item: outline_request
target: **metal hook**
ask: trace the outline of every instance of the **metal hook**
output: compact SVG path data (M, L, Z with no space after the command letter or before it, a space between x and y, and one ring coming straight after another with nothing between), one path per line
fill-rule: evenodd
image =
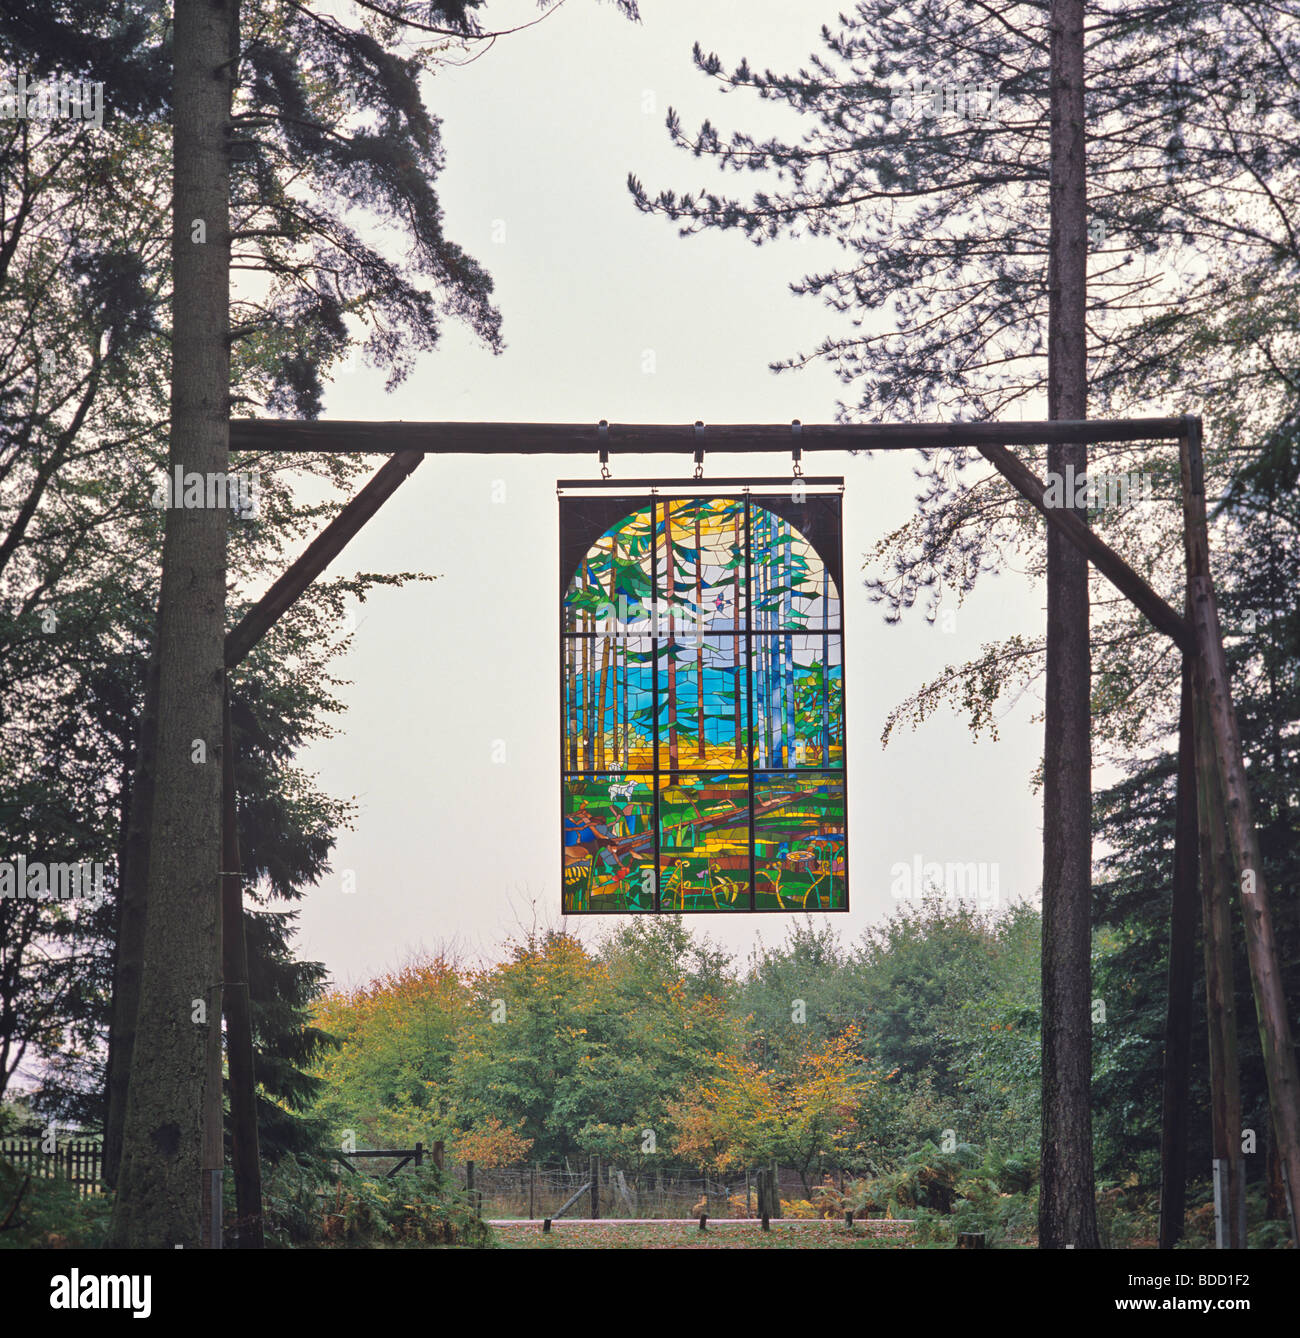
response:
M695 467L693 476L696 481L703 478L703 459L704 453L702 445L697 444L694 454ZM702 441L704 433L704 423L697 419L694 425L697 443Z
M599 460L601 467L601 479L607 479L612 476L608 466L609 454L608 445L602 444L599 449ZM603 443L608 441L608 420L600 420L598 427L599 440Z
M801 461L802 449L800 445L796 444L792 448L793 476L798 478L803 476ZM794 419L791 423L792 435L797 438L801 435L802 426L800 420Z

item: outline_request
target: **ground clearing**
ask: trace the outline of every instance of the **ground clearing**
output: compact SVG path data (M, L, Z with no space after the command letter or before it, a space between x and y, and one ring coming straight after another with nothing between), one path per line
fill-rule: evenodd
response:
M771 1231L764 1233L758 1220L739 1219L710 1221L706 1232L700 1232L697 1222L689 1219L647 1220L578 1220L553 1222L551 1231L544 1234L540 1222L523 1220L496 1220L490 1222L502 1247L513 1249L808 1249L906 1248L907 1222L872 1221L847 1228L843 1222L786 1219L773 1222Z

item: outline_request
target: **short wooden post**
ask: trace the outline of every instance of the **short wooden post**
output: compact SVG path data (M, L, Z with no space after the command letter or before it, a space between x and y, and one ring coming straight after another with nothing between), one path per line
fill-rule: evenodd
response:
M417 1168L421 1168L423 1160L424 1146L421 1141L417 1141L415 1145L414 1159L414 1163Z
M986 1248L986 1237L984 1232L960 1232L958 1235L957 1248L966 1249L981 1249Z
M854 1214L852 1210L846 1210L844 1215L845 1219L845 1226L850 1229L853 1227L854 1219Z
M442 1172L445 1168L445 1144L443 1140L436 1140L432 1146L432 1159L437 1168Z
M1245 1248L1244 1190L1240 1147L1241 1105L1230 902L1232 871L1226 833L1222 791L1217 778L1213 739L1202 695L1203 676L1198 665L1193 676L1198 689L1194 702L1199 790L1205 977L1210 1074L1212 1160L1217 1248Z
M544 1234L550 1233L551 1229L552 1219L548 1217L543 1219L542 1228Z
M698 1229L702 1232L707 1230L706 1224L707 1222L707 1214L701 1214L698 1220Z
M1159 1248L1170 1249L1182 1237L1185 1213L1192 1001L1198 907L1198 810L1194 664L1191 656L1184 653L1182 670L1173 872L1170 903L1170 926L1162 1113Z

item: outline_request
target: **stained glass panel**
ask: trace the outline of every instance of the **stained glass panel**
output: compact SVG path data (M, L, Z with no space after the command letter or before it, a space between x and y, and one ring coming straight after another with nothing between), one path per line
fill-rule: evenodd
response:
M839 494L793 489L781 495L561 496L560 649L565 913L848 909L843 653L840 584L842 568Z
M755 817L754 838L757 909L844 910L847 885L844 781L842 774L795 775L756 775L754 783Z
M679 774L670 782L663 776L659 796L660 876L660 908L667 911L702 910L750 910L749 774Z

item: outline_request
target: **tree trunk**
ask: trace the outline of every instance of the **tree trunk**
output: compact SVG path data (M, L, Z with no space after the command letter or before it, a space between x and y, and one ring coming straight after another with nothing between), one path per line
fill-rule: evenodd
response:
M739 632L740 625L741 589L740 577L741 563L737 560L733 568L733 651L734 733L734 760L738 765L744 758L742 747L742 726L741 675L741 660ZM733 517L733 540L734 554L738 559L741 549L739 528L740 522L740 513L738 508ZM752 722L750 732L752 737Z
M789 768L796 765L797 757L796 730L796 677L792 634L787 630L783 640L782 662L783 766ZM782 580L785 588L782 594L782 625L788 630L792 626L793 614L791 583L793 578L792 555L792 530L789 522L783 520L780 527L783 546L784 563L782 570Z
M224 678L226 508L177 508L175 497L166 515L158 625L159 689L156 783L150 838L146 920L138 1013L128 1081L117 1194L107 1244L119 1248L194 1248L203 1242L201 1167L211 1028L220 1028L221 707ZM206 475L228 473L229 409L229 126L238 32L238 0L176 0L174 11L173 369L169 468Z
M670 784L678 784L679 744L677 728L677 703L675 617L676 572L672 533L672 502L666 502L664 524L666 549L665 554L665 573L668 607L668 632L666 646L667 731Z
M588 771L594 767L594 743L592 729L592 675L593 651L591 638L588 634L594 625L593 616L585 610L581 614L580 629L583 634L581 638L581 708L582 727L581 731L582 747L581 755L583 768Z
M822 654L821 731L822 738L821 755L821 766L830 767L829 672L829 570L823 565L823 621Z
M1090 1105L1091 1035L1091 785L1089 597L1087 560L1053 527L1048 529L1042 985L1042 1182L1039 1213L1039 1248L1097 1248ZM1051 122L1048 374L1049 417L1078 420L1086 417L1086 201L1083 62L1083 0L1052 0L1050 12ZM1075 477L1087 472L1086 446L1066 442L1048 448L1049 471L1065 476L1072 465Z
M617 760L617 703L615 699L609 748L606 743L605 716L606 689L609 682L611 657L617 626L615 622L615 633L602 635L601 660L599 672L597 734L598 740L596 770L611 769ZM609 600L614 604L617 570L617 537L612 540L610 567L610 580ZM597 635L601 635L600 628L596 627ZM614 763L609 762L612 755Z
M158 656L156 641L148 662L143 706L136 744L136 754L118 892L118 910L107 1070L103 1178L106 1187L115 1187L120 1167L127 1092L137 1021L146 918L149 844L155 778L158 699Z
M706 717L704 659L704 619L702 601L701 503L697 500L695 504L695 547L696 551L695 572L696 635L697 649L696 655L698 708L697 733L697 759L702 765L706 757L705 723Z

